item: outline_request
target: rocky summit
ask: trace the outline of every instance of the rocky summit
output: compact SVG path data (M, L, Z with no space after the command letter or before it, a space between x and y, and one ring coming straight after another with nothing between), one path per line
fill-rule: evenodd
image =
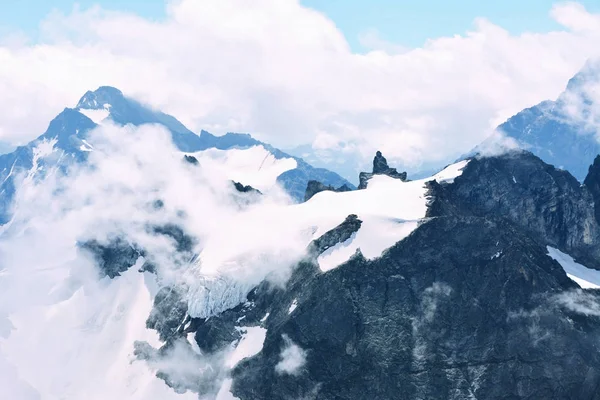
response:
M407 173L403 172L399 173L395 168L390 168L387 163L387 161L380 151L377 151L373 161L373 166L372 173L362 172L359 175L359 185L358 189L362 189L366 188L369 180L375 175L385 175L393 178L403 180L401 181L406 181L407 177Z
M548 246L559 249L598 273L600 227L595 217L596 166L591 167L586 185L581 185L567 172L555 169L530 153L519 151L493 157L471 159L453 181L427 181L427 216L412 233L373 259L367 259L359 249L347 262L325 273L319 269L318 257L348 241L362 229L361 215L350 215L341 224L314 240L284 286L265 280L250 291L245 302L209 318L186 318L184 312L166 313L166 309L181 310L180 297L161 297L148 322L170 338L155 358L168 353L190 333L202 354L221 354L233 344L243 345L252 329L265 333L258 351L236 364L228 377L213 373L197 373L193 385L171 371L159 370L158 375L174 388L194 390L201 396L210 393L217 381L229 378L231 394L239 399L505 399L600 399L600 353L596 344L600 329L600 291L582 288L566 274L561 264L548 255ZM387 171L384 157L377 153L374 171ZM186 330L172 331L176 326L187 326Z

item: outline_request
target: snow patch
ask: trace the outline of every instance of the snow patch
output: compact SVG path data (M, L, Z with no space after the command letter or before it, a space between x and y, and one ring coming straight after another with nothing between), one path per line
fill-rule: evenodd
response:
M202 352L197 343L195 339L195 332L189 332L186 336L186 338L192 349L196 354L201 355L202 355Z
M96 124L101 124L103 120L104 120L110 116L110 112L108 108L98 109L89 109L79 108L78 111L85 116L91 120Z
M292 303L289 308L288 313L289 314L293 313L293 312L297 307L298 304L297 299L294 299Z
M218 393L217 392L216 400L240 400L240 399L234 396L231 392L231 387L233 382L232 379L225 379L222 384Z
M579 285L582 289L595 289L600 288L600 271L588 268L578 263L570 256L553 247L547 246L548 255L559 263L563 268L568 277Z
M257 354L262 350L267 331L265 328L255 326L257 327L235 327L238 331L243 332L242 337L232 353L231 353L226 361L226 366L230 368L234 367L242 360L253 356Z
M470 160L464 160L448 166L444 170L433 176L433 178L437 180L440 183L446 182L447 183L453 183L454 179L462 174L462 170L466 167Z

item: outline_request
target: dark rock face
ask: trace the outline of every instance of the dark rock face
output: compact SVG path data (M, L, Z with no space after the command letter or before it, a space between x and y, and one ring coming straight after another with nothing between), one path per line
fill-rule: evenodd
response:
M312 242L309 247L308 255L317 255L317 256L337 244L344 242L360 229L362 222L356 214L351 214L339 225L333 229L327 232Z
M242 400L257 399L462 399L600 399L600 354L597 350L597 338L600 333L600 317L594 310L600 307L599 291L581 292L556 261L547 255L546 245L553 245L583 259L594 254L591 244L597 234L592 194L567 173L547 165L528 153L516 153L494 158L472 160L453 183L430 182L429 216L413 233L370 262L359 251L347 263L323 274L314 261L321 252L350 238L362 225L355 214L311 244L308 258L299 264L284 288L264 282L252 291L246 303L207 320L193 320L189 327L203 352L215 354L240 338L236 326L262 326L268 330L262 352L239 363L233 371L232 394ZM282 365L282 360L294 354L294 362Z
M144 255L142 250L124 240L122 237L117 237L110 240L108 244L103 244L95 240L87 241L79 244L80 248L90 253L96 262L102 274L111 278L115 278L135 264L138 258Z
M430 183L432 199L428 213L428 217L447 215L471 215L492 218L506 218L542 243L558 248L574 257L588 267L600 268L600 227L595 217L593 205L594 201L592 194L566 171L556 169L528 152L512 152L501 156L476 159L472 159L452 185L442 185Z
M140 267L140 272L147 271L154 273L157 267L150 258L146 250L135 243L130 243L121 236L116 236L105 243L101 243L95 239L82 242L78 244L79 248L87 252L92 255L103 276L114 278L126 271L135 264L140 257L144 258L144 264ZM174 261L179 259L189 262L194 256L194 247L197 242L195 238L187 234L180 226L173 224L164 224L166 225L147 227L148 231L155 235L163 235L174 241ZM160 202L162 208L162 201L158 200L155 202Z
M377 151L375 157L373 161L373 171L372 169L373 174L385 174L389 169L386 158L384 157L380 151Z
M187 311L187 303L183 298L179 289L171 287L162 287L159 291L154 300L153 308L150 315L147 320L146 324L147 328L156 330L159 334L160 339L165 342L170 341L183 331L183 327Z
M179 226L175 224L166 224L161 226L155 226L151 229L154 234L167 236L172 239L175 243L175 248L177 252L183 253L187 253L191 254L196 244L196 239L189 235Z
M361 172L359 175L359 185L358 189L364 189L367 187L368 181L374 175L386 175L396 179L399 179L403 181L407 181L407 173L403 172L399 173L395 168L390 168L387 163L387 161L380 151L377 151L375 157L373 161L373 173Z
M600 154L595 159L593 164L590 167L588 173L584 181L584 184L592 195L594 199L596 220L600 225Z
M196 157L188 155L184 155L184 161L185 161L193 165L199 165L199 163Z
M324 274L315 269L299 268L286 289L274 296L266 326L268 330L263 350L256 356L243 361L234 371L233 394L243 400L304 398L325 399L466 399L600 398L596 389L600 381L600 354L596 350L594 335L600 332L599 317L585 318L561 306L555 296L575 287L557 263L547 256L544 248L507 221L494 221L478 217L442 217L425 223L406 239L391 248L379 259L369 262L359 254L346 264ZM277 368L286 345L286 337L302 349L305 359L294 373L283 373ZM293 298L299 305L291 314L287 310Z
M248 193L263 194L258 190L249 185L242 185L244 184L238 182L232 181L235 188L238 192L243 193Z
M345 192L353 190L349 186L345 184L337 188L330 185L325 185L318 181L314 180L310 180L307 185L304 197L304 201L308 201L311 198L316 194L323 191Z

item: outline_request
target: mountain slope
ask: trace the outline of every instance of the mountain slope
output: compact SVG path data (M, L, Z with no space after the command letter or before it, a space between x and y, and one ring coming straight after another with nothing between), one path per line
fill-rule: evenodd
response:
M565 90L556 101L545 101L533 107L523 110L498 127L499 131L514 139L524 148L530 151L548 163L569 171L581 182L586 177L588 167L600 152L599 119L596 111L600 100L595 92L600 81L600 63L589 62L579 73L570 80Z
M596 267L599 231L591 193L566 172L557 170L525 151L495 157L473 159L463 166L462 173L445 180L428 181L428 216L410 234L374 259L366 259L358 246L353 256L331 269L323 270L321 260L328 250L321 248L298 265L284 289L265 282L250 292L246 303L208 319L193 318L187 334L195 331L195 340L202 352L212 352L240 339L238 332L240 325L267 330L259 350L236 365L227 388L240 400L269 398L368 399L374 398L423 399L466 399L598 398L600 356L595 343L600 330L599 297L596 291L579 291L576 275L571 280L546 246L551 244L592 263L586 267ZM348 220L327 234L341 242L333 247L343 248L347 237L357 237L367 225L345 225ZM306 204L326 194L333 202L349 193L321 192ZM406 198L390 194L389 200L407 206ZM600 271L578 266L596 279L600 277ZM351 192L355 197L375 189L374 181L363 191ZM396 184L406 186L412 183L396 180ZM333 232L348 230L342 235Z

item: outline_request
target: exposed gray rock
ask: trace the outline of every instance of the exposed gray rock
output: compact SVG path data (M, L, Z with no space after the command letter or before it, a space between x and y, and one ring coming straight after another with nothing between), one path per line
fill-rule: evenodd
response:
M146 328L157 330L161 341L166 342L175 338L183 332L183 328L187 313L187 303L183 297L180 289L173 287L162 287L155 297L152 311L146 322Z
M600 354L596 349L596 336L600 331L599 317L585 317L560 306L555 299L558 294L576 287L556 262L546 255L545 248L508 222L477 217L442 217L425 223L406 239L391 248L379 259L370 262L358 255L344 265L326 273L299 269L286 288L271 299L270 315L266 322L267 334L263 350L255 357L242 361L234 371L233 394L243 400L305 398L324 399L508 399L598 399ZM293 374L278 373L276 368L285 347L286 336L306 353L306 363ZM299 303L293 313L287 311L293 298Z
M195 335L203 349L215 351L236 338L227 334L241 317L250 324L261 324L268 330L262 352L239 363L233 372L232 393L241 400L298 398L328 400L393 399L600 399L600 355L596 344L600 329L600 316L580 309L600 307L600 295L595 292L581 293L556 261L545 254L548 243L572 253L579 250L582 257L591 254L583 231L594 235L597 226L579 222L594 220L592 195L567 173L552 168L526 152L489 159L473 159L453 184L430 182L430 217L409 236L370 262L359 253L337 268L322 274L312 257L299 264L284 288L262 283L251 293L247 304L202 322ZM349 216L345 222L311 244L313 255L343 241L361 227L357 216ZM292 372L278 367L292 342L304 358Z
M258 190L249 185L242 185L244 184L238 182L232 181L236 190L241 193L248 193L263 194Z
M333 229L327 232L312 242L309 246L309 254L317 256L333 246L344 242L360 229L362 222L356 214L351 214L339 225Z
M375 157L373 161L373 169L372 173L362 172L359 175L359 184L358 189L365 189L367 186L369 178L370 179L375 175L386 175L393 178L398 179L405 181L407 180L407 172L399 172L394 168L390 168L387 163L387 161L380 151L377 151Z
M193 165L199 165L199 163L196 157L188 155L184 155L184 161L185 161Z
M304 201L308 201L311 198L316 194L323 191L344 192L354 190L345 184L337 188L330 185L325 185L318 181L314 180L310 180L307 185L304 197Z
M102 243L96 240L90 240L85 242L79 243L79 248L89 253L94 259L102 274L111 278L115 278L135 264L139 257L143 256L143 251L136 246L131 244L121 237L117 236L109 240L109 243Z
M390 169L387 163L387 161L380 151L377 151L373 161L373 171L372 169L373 174L384 174Z
M494 217L507 219L544 244L558 248L574 257L588 267L600 268L600 228L594 212L594 199L590 191L566 171L559 170L545 163L531 153L518 151L496 157L476 158L471 160L452 185L441 185L434 182L429 183L432 198L427 216L458 215L472 215L490 218Z

